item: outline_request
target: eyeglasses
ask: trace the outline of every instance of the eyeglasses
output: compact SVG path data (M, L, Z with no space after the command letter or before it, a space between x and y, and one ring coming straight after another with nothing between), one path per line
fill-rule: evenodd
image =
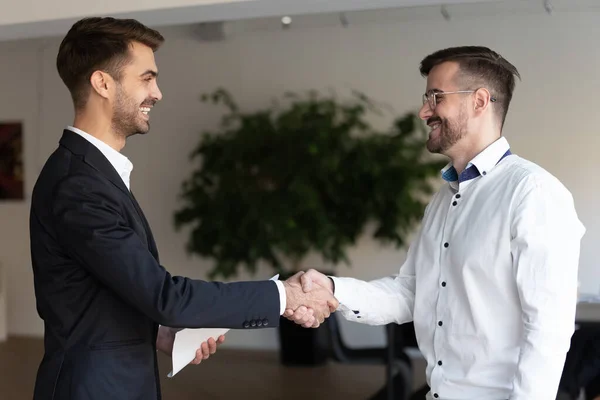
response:
M437 105L437 97L443 98L443 96L450 94L455 94L474 93L476 90L464 90L460 91L452 91L448 92L436 91L431 91L423 94L423 104L428 103L431 110L435 109ZM491 102L495 102L496 98L492 96L490 99Z

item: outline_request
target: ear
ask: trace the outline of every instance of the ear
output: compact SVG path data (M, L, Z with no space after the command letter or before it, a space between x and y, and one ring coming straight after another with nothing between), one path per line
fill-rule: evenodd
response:
M114 81L110 75L102 71L97 70L92 73L90 79L90 83L94 91L99 95L104 98L109 98L110 94L113 90L114 86Z
M489 107L491 100L491 95L488 90L484 88L479 88L474 93L474 100L475 98L474 107L474 112L478 114L483 113Z

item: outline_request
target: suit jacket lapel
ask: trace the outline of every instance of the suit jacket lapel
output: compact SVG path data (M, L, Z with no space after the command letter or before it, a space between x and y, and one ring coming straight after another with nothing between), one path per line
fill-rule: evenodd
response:
M148 238L149 250L158 261L158 253L154 239L148 223L139 205L131 192L126 186L122 179L107 158L91 143L76 133L69 130L65 129L59 143L68 149L74 154L83 156L84 161L105 176L109 181L126 194L132 203L139 217L146 232Z
M129 191L122 179L107 158L102 153L102 152L91 143L76 133L66 129L64 129L62 138L60 140L60 144L69 149L72 153L83 156L85 162L97 170L109 180L113 184L126 194L130 195Z

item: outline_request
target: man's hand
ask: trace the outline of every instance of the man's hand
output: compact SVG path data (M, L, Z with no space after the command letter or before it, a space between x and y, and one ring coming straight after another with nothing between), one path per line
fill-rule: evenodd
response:
M171 328L160 325L156 344L158 349L169 356L172 356L172 351L176 332L180 329ZM213 338L209 338L208 341L201 343L199 348L197 349L195 358L189 363L195 365L200 364L203 360L208 359L210 355L214 354L217 350L217 346L225 341L225 336L221 335L216 342Z
M225 340L225 335L220 335L216 342L213 338L209 338L207 342L203 342L200 347L197 349L195 358L189 363L195 365L199 364L204 360L208 359L210 355L215 354L217 349L217 345L222 344Z
M334 290L332 281L330 278L316 270L310 269L300 276L300 279L302 286L304 292L310 292L313 288L315 284L327 289L332 295Z
M324 320L330 316L330 313L336 310L339 304L333 295L333 285L329 278L313 269L305 273L299 272L283 283L286 288L287 300L287 307L284 316L289 319L307 328L311 327L315 328L319 326ZM322 281L323 285L319 285Z

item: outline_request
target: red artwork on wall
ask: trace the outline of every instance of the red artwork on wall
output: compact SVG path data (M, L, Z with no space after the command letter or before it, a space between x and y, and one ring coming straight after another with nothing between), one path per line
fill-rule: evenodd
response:
M24 199L24 178L22 124L19 122L0 122L0 200Z

